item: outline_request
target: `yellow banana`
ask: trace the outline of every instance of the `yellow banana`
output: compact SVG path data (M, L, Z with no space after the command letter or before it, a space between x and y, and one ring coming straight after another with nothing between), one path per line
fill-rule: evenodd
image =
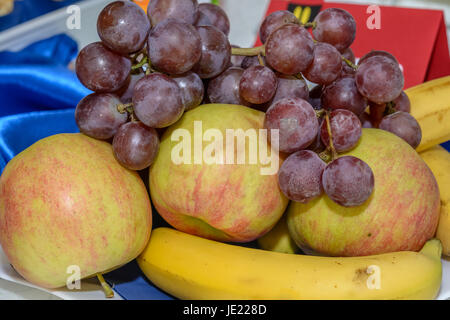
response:
M430 299L435 298L440 288L442 269L440 257L442 248L439 240L435 239L428 241L420 252L411 252L407 251L363 257L334 258L286 254L231 245L213 241L166 228L158 228L153 231L149 244L137 260L140 267L147 277L157 286L176 297L184 299Z
M436 146L420 153L421 158L425 161L432 171L437 181L439 188L441 200L441 209L438 227L436 236L441 240L443 248L443 254L449 256L450 256L450 153L441 146Z
M258 239L257 241L261 249L278 252L284 253L288 253L293 254L299 251L299 249L289 233L285 214L269 232L263 236Z
M422 139L420 145L415 149L419 152L427 149L433 146L444 142L450 139L450 75L439 79L432 80L410 88L405 91L409 98L411 103L411 115L415 117L422 129Z

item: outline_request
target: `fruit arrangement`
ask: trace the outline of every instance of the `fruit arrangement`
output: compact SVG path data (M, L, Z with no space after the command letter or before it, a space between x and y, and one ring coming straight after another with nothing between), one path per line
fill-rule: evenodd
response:
M292 12L278 10L265 18L258 32L263 46L244 49L229 43L230 20L220 6L189 0L150 0L146 13L132 1L112 1L98 14L97 29L101 41L83 47L76 60L76 73L81 83L93 92L78 103L74 117L82 134L52 136L33 145L9 163L0 179L0 243L17 271L30 281L45 287L63 286L64 266L80 261L83 278L97 274L105 286L100 275L135 258L145 275L164 291L183 299L432 299L438 294L441 280L441 253L450 255L450 215L448 207L449 154L435 146L450 139L450 129L445 124L450 117L450 77L445 77L403 91L404 79L398 60L388 52L373 50L357 61L350 47L356 36L356 22L348 12L334 7L320 12L312 22L302 24ZM148 175L151 200L158 213L175 229L159 228L151 232L151 201L135 170ZM249 242L256 239L263 251L219 242ZM24 216L35 217L43 234L25 223ZM382 270L382 288L371 282L377 270ZM46 248L45 244L54 236L62 242ZM97 181L92 187L87 181L95 173ZM41 189L34 186L32 181L45 181ZM306 254L323 256L297 255L299 248ZM24 202L21 194L32 195ZM103 232L94 232L99 223ZM74 249L63 255L63 248ZM48 211L49 217L37 219ZM41 265L32 271L30 265Z
M261 25L260 34L264 46L249 49L232 47L227 38L230 26L227 15L220 7L213 4L198 4L193 0L151 1L146 14L139 6L129 1L116 1L107 5L99 15L97 23L98 33L102 41L89 45L81 50L76 63L77 76L84 85L95 92L81 101L77 107L76 118L80 131L97 139L113 139L113 149L119 163L132 170L140 170L152 165L160 144L155 129L166 128L179 120L185 110L195 108L203 102L238 104L265 111L264 128L279 131L279 151L291 155L280 168L279 183L283 194L291 200L306 203L324 193L340 206L353 207L362 205L372 194L375 182L371 167L359 158L338 155L354 148L359 141L362 130L361 119L366 118L365 126L380 128L398 135L415 148L420 144L422 134L419 123L410 114L410 100L403 90L403 74L395 57L384 51L372 51L360 59L357 66L350 47L356 36L356 24L352 16L345 10L334 8L321 12L312 23L302 25L293 13L286 11L277 11L268 16ZM310 97L305 78L317 85L314 95L318 98ZM312 27L312 35L307 31L307 27ZM365 112L370 105L370 114Z

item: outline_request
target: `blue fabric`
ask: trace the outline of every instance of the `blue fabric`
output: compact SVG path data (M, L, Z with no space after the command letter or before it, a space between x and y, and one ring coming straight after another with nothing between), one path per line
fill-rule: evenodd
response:
M79 0L66 0L61 2L49 0L22 0L20 1L15 1L14 6L14 10L9 14L0 18L0 32L19 24L47 13L54 10L70 5L74 3L79 2Z
M0 116L40 110L75 108L78 101L91 92L80 84L75 74L66 67L70 61L76 57L77 51L77 43L66 35L58 35L48 39L40 41L27 47L19 52L0 52Z

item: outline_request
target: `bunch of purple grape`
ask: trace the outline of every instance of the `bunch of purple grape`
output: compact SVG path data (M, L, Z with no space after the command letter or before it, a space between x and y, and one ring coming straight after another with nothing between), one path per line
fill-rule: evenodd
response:
M196 0L150 0L147 13L131 1L116 1L108 4L98 16L97 27L101 42L92 43L81 50L76 62L76 72L81 82L94 93L81 100L76 109L76 120L81 132L98 139L111 140L116 159L127 168L141 170L151 165L159 149L158 131L176 122L184 112L204 103L240 104L266 112L265 129L279 129L279 150L290 154L279 170L279 186L288 198L295 201L307 202L324 192L334 201L343 206L358 206L365 202L373 191L374 179L372 171L366 163L355 157L338 155L355 147L361 137L362 127L376 127L393 132L415 147L420 143L421 133L419 125L409 113L409 99L403 91L403 74L397 61L389 52L373 51L365 55L355 66L355 57L350 47L356 36L356 25L352 16L344 10L333 8L322 11L311 23L303 24L290 11L277 11L266 17L260 28L261 47L245 48L230 45L228 38L230 24L226 13L217 5L204 3L199 5ZM305 78L316 85L310 92Z
M356 36L356 22L346 10L331 8L320 12L311 24L301 25L293 14L287 11L274 12L263 21L260 30L260 38L264 45L264 59L245 58L240 65L245 69L240 80L240 94L246 102L266 104L259 106L266 111L265 128L279 130L279 151L290 154L280 168L278 177L281 190L290 200L306 203L325 192L330 199L342 206L351 207L362 205L372 194L374 186L374 176L370 167L362 160L352 156L339 156L339 154L349 151L357 145L362 133L362 127L375 127L389 131L401 137L415 149L421 141L421 130L416 120L409 114L410 108L409 99L403 91L404 79L398 61L390 54L384 51L370 51L355 66L355 57L350 47ZM317 85L309 92L304 78ZM252 86L243 84L245 78L251 79ZM312 35L304 27L312 27ZM261 73L262 68L267 69L265 75Z
M205 89L203 79L210 79L222 73L229 65L231 58L231 48L227 36L229 32L229 20L224 11L218 6L211 4L198 4L196 0L151 0L148 7L148 15L133 1L116 1L107 5L98 16L97 29L101 42L92 43L81 50L76 61L76 73L82 84L94 92L79 102L75 114L77 124L81 132L96 139L111 140L116 159L124 166L133 170L141 170L151 165L159 149L158 129L167 127L174 123L182 116L183 112L199 105L203 102Z

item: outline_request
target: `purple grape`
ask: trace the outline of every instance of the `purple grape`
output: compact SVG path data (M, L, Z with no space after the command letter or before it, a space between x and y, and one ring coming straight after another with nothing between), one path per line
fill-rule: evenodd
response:
M359 59L358 64L359 65L364 61L369 58L375 56L382 56L390 59L396 63L397 65L398 63L398 61L393 55L386 51L378 50L373 50L371 51L363 56L363 57Z
M325 192L331 200L342 206L349 207L353 207L361 205L369 198L373 191L374 185L374 176L370 167L362 160L352 156L343 156L334 160L327 165L323 172L322 179L322 184Z
M197 30L200 36L202 45L202 51L201 58L192 71L198 74L203 79L213 78L221 73L226 69L230 62L231 54L231 46L225 34L218 29L212 26L198 26Z
M109 93L93 93L82 99L78 104L75 111L75 118L77 125L81 132L96 139L106 140L112 138L120 126L127 121L128 116L126 112L122 114L118 112L117 106L121 103L117 95Z
M245 58L245 56L233 55L231 55L230 62L229 68L230 67L241 67L242 63ZM232 48L240 48L240 46L235 45L231 45Z
M197 11L197 17L193 25L196 27L199 26L213 26L212 22L211 21L208 17L207 15L200 11Z
M107 5L99 14L97 22L97 30L100 38L107 47L114 51L124 55L139 51L144 47L150 27L150 22L147 17L145 12L136 4L130 1L116 1Z
M277 88L277 84L278 80L275 74L272 70L267 67L259 65L250 67L244 71L241 77L239 88L240 95L247 101L254 104L261 104L269 101L273 97L275 93Z
M318 130L318 133L316 137L313 142L309 145L307 149L312 151L316 153L319 153L325 150L326 148L326 147L323 143L321 137L320 130ZM323 119L319 119L320 124L319 127L320 128L322 124Z
M202 45L200 37L196 29L191 25L172 19L166 19L151 30L148 39L148 51L150 60L153 67L165 73L172 74L181 74L188 71L200 60L202 53Z
M134 112L138 119L148 126L154 128L161 128L166 127L174 123L182 116L184 109L181 90L175 81L167 76L159 73L153 73L144 77L137 82L134 89L133 99L132 97Z
M155 26L160 22L166 19L170 18L193 25L197 17L198 4L196 0L150 0L147 10L147 14L153 27Z
M316 43L314 49L314 53L313 60L307 69L303 73L306 79L312 82L325 85L330 83L339 77L342 71L342 59L341 55L337 49L331 45L326 43Z
M272 13L266 17L261 25L259 32L261 43L265 43L268 38L273 31L286 24L299 24L299 21L295 15L289 11L285 10L279 10L281 11L276 11Z
M115 94L119 96L120 100L124 103L131 103L135 84L146 74L140 73L136 74L132 74L129 76L127 81L124 86L114 93Z
M369 101L369 114L370 120L374 128L378 128L381 121L384 116L385 111L386 109L386 105L385 103L379 104Z
M184 107L186 111L194 108L201 104L204 96L204 85L200 77L196 74L192 72L187 73L182 75L176 76L172 76L172 79L176 82L178 86L181 90L182 102Z
M384 117L381 122L379 126L380 129L388 131L398 136L404 140L414 148L414 149L418 147L421 141L422 135L420 126L415 118L408 113L402 111L398 111L394 113Z
M304 149L312 143L316 137L319 129L318 122L315 112L311 105L306 100L295 98L294 99L286 98L277 101L269 107L266 113L264 124L264 128L269 130L269 137L272 129L279 129L279 150L282 152L290 153Z
M81 83L87 88L96 92L113 92L119 90L126 82L131 70L131 62L129 59L114 52L105 47L101 42L96 42L88 45L81 50L76 60L76 73Z
M258 56L247 56L242 60L241 67L244 69L246 69L252 66L259 65L261 65L259 60ZM261 57L264 65L266 65L266 60L264 56Z
M242 98L239 93L239 86L242 75L244 71L242 68L235 67L231 67L218 76L210 80L208 85L207 94L211 103L218 103L231 104L244 105L248 106L250 104Z
M351 67L344 61L342 61L342 68L341 77L352 76L353 78L354 74L355 76L356 70ZM342 56L354 64L355 64L355 56L351 48L349 47L344 51L342 52Z
M368 103L366 98L360 94L357 88L354 78L349 77L345 77L337 80L331 84L325 87L322 93L321 99L322 107L326 109L345 109L350 111L354 113L358 116L362 114L365 110Z
M336 109L330 113L330 117L329 117L333 143L335 150L339 153L348 151L357 145L362 133L361 123L358 117L353 113L347 110L341 109ZM320 133L323 143L328 146L330 142L329 139L329 135L327 127L327 123L324 119L322 123Z
M370 116L365 111L364 114L363 112L359 118L361 123L362 128L373 128L373 126L370 120Z
M160 144L158 134L155 129L147 127L143 123L134 121L121 125L114 137L112 145L115 157L120 164L125 167L132 170L141 170L149 167L152 163L158 152Z
M272 68L281 73L289 75L293 75L301 72L305 70L313 60L314 44L311 38L305 34L310 34L302 27L295 24L285 24L271 33L266 43L265 51L266 55L266 61Z
M355 38L356 32L356 22L350 13L342 9L336 8L328 8L318 14L314 20L315 26L312 31L315 39L320 42L326 42L336 47L336 49L342 52L352 44Z
M281 74L278 74L278 85L276 89L275 95L272 100L274 102L286 98L298 98L308 100L309 95L309 91L306 82L303 78L298 78L294 76L285 75Z
M283 163L278 173L278 180L280 188L284 195L289 199L297 202L306 203L316 197L320 196L323 192L322 183L321 181L323 172L326 166L326 163L320 159L318 155L312 151L308 150L301 150L290 155Z
M355 76L356 84L360 93L371 101L380 104L390 102L399 96L402 91L404 83L404 78L398 64L392 61L392 59L382 56L374 56L367 59L362 63L359 66Z
M410 113L410 111L411 107L409 98L403 90L402 93L397 98L393 100L395 110L397 111L401 111L405 112Z
M227 15L223 9L219 6L214 4L208 3L202 3L198 5L198 12L201 17L197 17L196 26L206 25L207 26L213 26L217 28L221 31L227 36L228 36L230 29L230 23Z
M353 63L355 63L355 56L352 49L349 47L342 52L342 57L346 58L348 60Z
M321 85L316 85L310 90L309 94L309 98L304 100L308 100L309 102L315 110L318 110L322 109L322 104L321 99L323 88L323 86Z

